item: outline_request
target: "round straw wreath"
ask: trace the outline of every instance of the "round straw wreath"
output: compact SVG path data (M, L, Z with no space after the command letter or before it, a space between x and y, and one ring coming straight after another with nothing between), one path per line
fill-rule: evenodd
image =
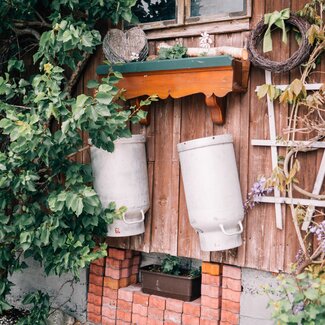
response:
M310 26L308 22L304 19L292 13L289 18L285 22L285 23L295 27L298 29L302 36L300 45L297 51L293 53L291 57L284 61L280 62L271 60L262 55L257 48L263 39L268 26L267 24L264 24L264 18L260 21L250 35L248 42L248 46L249 58L252 63L256 66L269 71L277 73L283 72L287 72L293 69L301 64L308 58L311 48L306 34Z

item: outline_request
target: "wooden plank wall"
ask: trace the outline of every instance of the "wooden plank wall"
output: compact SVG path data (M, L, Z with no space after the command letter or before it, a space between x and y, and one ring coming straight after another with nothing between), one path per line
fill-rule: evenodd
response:
M246 215L243 236L243 245L237 250L221 253L209 253L200 251L198 236L189 224L176 145L180 142L206 136L230 133L234 136L235 150L243 197L244 200L250 187L258 176L271 174L271 156L270 149L250 146L250 139L269 139L269 133L266 100L258 101L255 92L256 86L264 83L264 71L253 67L250 72L249 90L244 94L230 94L227 99L228 105L225 125L217 126L212 123L202 95L189 96L178 100L169 99L153 104L151 108L151 124L146 127L137 125L132 127L134 133L144 133L147 137L147 151L150 188L151 208L146 217L146 231L144 235L131 238L110 239L109 243L114 246L148 252L158 252L206 260L217 261L269 271L289 270L290 263L294 260L298 247L290 213L283 207L284 227L282 231L275 228L274 205L260 204ZM306 0L291 1L287 0L253 0L251 26L255 26L265 13L289 7L294 11L302 7ZM311 190L321 158L321 152L302 156L301 163L309 166L301 181ZM249 31L226 34L213 35L215 45L244 46ZM102 63L103 58L100 48L87 67L83 77L78 86L78 90L87 92L85 85L89 79L96 79L95 70L97 65ZM276 50L273 54L273 59L284 60L297 49L293 38L288 46L280 43L280 33L275 40ZM276 106L276 121L278 134L285 127L289 108ZM288 83L298 75L297 70L289 74L280 74L273 77L275 83ZM167 39L168 43L180 42L187 46L198 45L198 36L180 39ZM89 163L89 152L78 158ZM154 53L156 42L152 41L150 45L151 53ZM320 74L314 73L313 81L320 81Z

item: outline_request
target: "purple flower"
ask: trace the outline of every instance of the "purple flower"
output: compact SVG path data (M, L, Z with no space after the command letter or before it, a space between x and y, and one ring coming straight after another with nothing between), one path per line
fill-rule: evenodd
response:
M244 207L246 211L248 208L252 208L254 207L256 202L255 201L260 197L265 195L269 193L273 190L273 187L266 187L267 183L267 179L263 176L254 183L252 187L250 193L249 191L248 196L246 202L245 200Z
M324 254L325 252L325 220L323 220L320 224L313 226L310 227L310 232L315 234L323 252Z
M305 260L305 256L302 249L300 248L297 253L295 258L296 258L297 265L298 267L302 265L302 264Z
M304 302L302 301L297 304L293 306L293 314L296 315L300 312L304 310Z

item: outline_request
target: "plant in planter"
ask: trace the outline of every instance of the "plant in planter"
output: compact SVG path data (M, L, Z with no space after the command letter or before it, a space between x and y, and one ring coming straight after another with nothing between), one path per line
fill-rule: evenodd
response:
M142 289L144 293L153 294L186 301L191 301L201 296L201 269L192 268L192 265L182 266L181 259L178 257L168 255L162 262L161 265L151 265L141 268L142 280Z

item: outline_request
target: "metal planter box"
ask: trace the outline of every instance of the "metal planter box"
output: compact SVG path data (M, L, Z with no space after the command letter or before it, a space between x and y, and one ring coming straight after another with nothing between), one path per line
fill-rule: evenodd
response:
M141 269L142 279L142 290L144 293L157 295L165 297L177 299L185 301L191 301L196 299L201 296L201 275L195 277L183 276L177 276L154 271L150 271L151 265L145 267Z

